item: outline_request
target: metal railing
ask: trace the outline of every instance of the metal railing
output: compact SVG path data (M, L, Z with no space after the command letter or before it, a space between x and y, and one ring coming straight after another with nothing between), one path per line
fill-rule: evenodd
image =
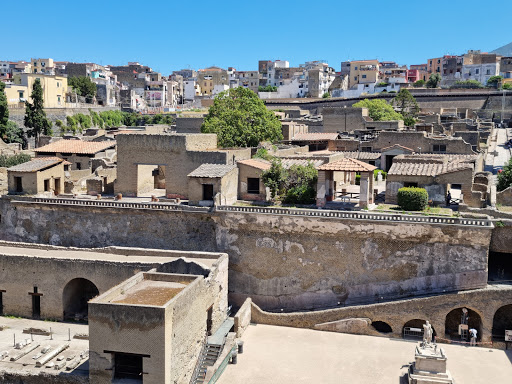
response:
M216 210L220 212L254 213L263 214L298 216L318 217L344 219L399 222L412 223L442 224L487 227L492 227L492 221L488 219L429 216L401 214L391 214L367 212L339 211L334 210L312 209L301 209L270 207L240 206L217 206Z
M211 378L208 382L208 384L212 384L216 383L224 371L230 360L232 355L234 354L237 347L237 346L236 342L234 345L226 356L220 364Z
M177 200L169 203L149 202L128 202L109 200L102 200L62 198L52 197L47 198L41 197L16 197L12 199L15 203L17 201L31 203L37 203L57 205L85 206L98 207L120 208L143 209L177 211L183 211L206 212L210 210L208 207L195 207L177 204Z

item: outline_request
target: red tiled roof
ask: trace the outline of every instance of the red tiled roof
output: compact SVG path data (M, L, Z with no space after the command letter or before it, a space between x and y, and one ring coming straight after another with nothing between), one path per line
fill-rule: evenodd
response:
M394 162L388 172L389 175L414 176L429 176L434 177L439 175L453 172L473 168L471 164L458 162L445 164L441 163L416 163L398 162Z
M271 163L265 160L261 159L253 158L254 159L241 160L236 163L245 165L262 170L266 170L270 169L271 165Z
M110 141L96 142L77 140L67 140L63 139L35 149L34 148L34 152L39 153L63 153L86 154L95 154L99 152L103 151L108 148L112 148L116 145L116 141Z
M357 172L361 172L372 171L378 168L377 167L361 161L351 158L344 158L340 160L330 163L324 164L317 169L319 170L340 171Z
M8 171L19 172L35 172L58 164L64 161L60 158L56 157L38 157L40 158L35 158L27 162L16 165L9 168L8 167Z
M340 134L336 133L299 133L295 135L294 135L291 141L308 141L329 140L336 140Z

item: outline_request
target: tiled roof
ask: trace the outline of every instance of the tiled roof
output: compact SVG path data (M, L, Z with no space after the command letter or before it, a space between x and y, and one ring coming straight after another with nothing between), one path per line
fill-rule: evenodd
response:
M324 164L317 169L319 170L342 171L355 172L359 172L372 171L378 168L374 166L363 162L356 159L350 158L344 158L335 162Z
M236 168L236 165L214 164L205 163L200 166L190 173L189 172L188 177L195 177L216 178L223 177L232 170Z
M256 158L252 158L254 159L241 160L236 163L245 165L262 170L266 170L270 169L271 165L271 163L265 160Z
M341 152L345 157L357 159L362 160L376 160L380 158L382 153L378 152L363 152L365 151L360 152L354 151L343 151L345 152Z
M410 154L402 155L401 158L406 159L418 159L433 160L437 161L442 160L446 160L449 162L471 162L476 161L479 155L475 154L454 154L432 153L422 153L420 154Z
M398 162L394 162L388 172L389 175L416 176L430 176L434 177L439 175L472 168L471 164L459 162L451 163L416 163Z
M63 160L57 157L42 157L38 158L35 158L27 162L10 167L7 171L20 172L35 172L63 162Z
M291 141L309 141L330 140L336 140L340 134L336 133L299 133L295 135L294 135Z
M410 148L397 144L395 144L381 149L381 152L385 151L389 149L395 148L399 148L404 149L409 151L414 152L414 150Z
M282 158L282 164L284 168L289 168L294 165L306 166L311 163L316 169L326 162L324 160L316 159L300 159L286 158Z
M108 148L112 148L116 145L116 141L108 141L96 142L77 140L68 140L62 139L44 146L34 149L34 152L39 153L62 153L85 154L94 154L102 151Z

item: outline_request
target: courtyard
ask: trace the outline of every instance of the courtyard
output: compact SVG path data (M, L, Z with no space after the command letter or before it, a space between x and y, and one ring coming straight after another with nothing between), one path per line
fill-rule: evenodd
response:
M244 353L239 355L237 365L228 365L218 384L254 384L258 383L275 384L297 383L348 384L403 384L407 382L404 376L409 363L413 362L416 342L382 337L364 336L257 324L249 327L243 335ZM467 384L510 383L512 375L512 350L506 351L494 349L443 344L439 344L445 351L448 358L448 368L457 383Z

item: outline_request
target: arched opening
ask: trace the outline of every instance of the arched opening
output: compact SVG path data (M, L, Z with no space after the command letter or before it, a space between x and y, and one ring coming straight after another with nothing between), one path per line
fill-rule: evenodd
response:
M504 341L505 330L512 330L512 304L511 304L500 307L495 314L493 319L492 336L493 341Z
M426 320L420 319L413 319L406 322L403 327L402 334L405 339L423 339L423 335L424 331L423 326L426 322ZM438 335L435 330L432 326L432 332L434 338Z
M89 280L82 278L76 278L67 283L63 291L63 316L64 320L68 319L77 320L83 320L87 321L88 313L88 301L99 294L98 288Z
M469 341L469 337L467 332L459 334L459 326L462 322L463 308L465 307L461 307L451 310L447 315L445 321L445 336L454 341ZM482 321L480 315L472 309L466 307L468 311L468 317L467 324L469 329L473 328L477 330L477 340L481 340L482 325Z
M385 322L381 321L372 321L372 323L371 324L374 329L381 333L391 333L392 331L392 329L390 325Z

